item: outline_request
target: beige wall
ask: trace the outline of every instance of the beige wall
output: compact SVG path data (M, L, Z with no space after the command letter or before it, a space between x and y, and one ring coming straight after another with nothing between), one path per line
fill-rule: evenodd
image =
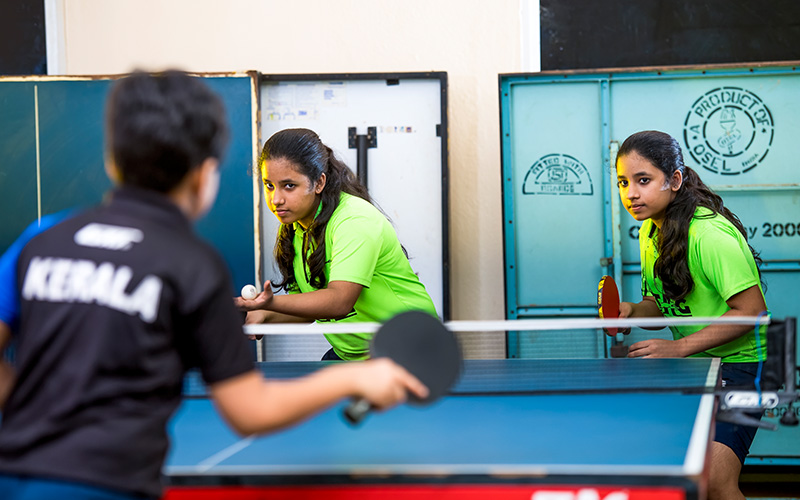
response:
M504 319L499 132L498 74L525 70L522 61L520 12L528 9L527 0L405 0L397 3L378 0L329 1L187 0L63 0L63 65L65 74L109 74L126 72L137 67L149 69L176 67L199 72L257 70L263 73L313 73L447 71L449 79L450 161L450 213L452 269L451 282L453 319Z

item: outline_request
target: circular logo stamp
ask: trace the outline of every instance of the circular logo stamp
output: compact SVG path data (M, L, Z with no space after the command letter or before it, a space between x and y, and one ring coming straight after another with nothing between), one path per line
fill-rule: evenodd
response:
M570 155L562 154L550 154L542 157L531 166L525 176L523 187L523 194L578 195L593 195L593 187L588 170L580 161Z
M736 87L720 87L707 92L693 103L684 123L684 139L686 147L692 158L705 169L724 175L732 175L744 173L756 167L768 154L774 135L772 114L769 109L756 94L748 90Z

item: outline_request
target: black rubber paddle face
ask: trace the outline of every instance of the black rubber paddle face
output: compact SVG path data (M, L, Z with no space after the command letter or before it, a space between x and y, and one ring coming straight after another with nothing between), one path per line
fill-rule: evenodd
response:
M453 333L444 326L437 318L420 311L409 311L397 315L385 323L373 339L371 354L372 358L387 357L405 368L429 388L429 396L423 399L410 394L409 403L419 405L432 403L445 394L457 379L461 369L462 359L460 347Z
M382 325L373 338L371 349L371 358L386 357L403 367L420 380L430 390L428 395L424 400L409 393L408 402L414 405L424 405L432 403L445 394L458 378L461 369L462 357L460 347L454 335L437 318L420 311L409 311L397 315ZM343 412L346 421L352 425L358 425L373 408L365 398L350 402Z

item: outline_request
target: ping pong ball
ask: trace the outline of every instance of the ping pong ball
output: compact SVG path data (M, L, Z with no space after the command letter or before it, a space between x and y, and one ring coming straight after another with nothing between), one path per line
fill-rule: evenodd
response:
M249 284L242 287L241 294L242 298L250 300L255 298L257 295L257 290L254 285Z

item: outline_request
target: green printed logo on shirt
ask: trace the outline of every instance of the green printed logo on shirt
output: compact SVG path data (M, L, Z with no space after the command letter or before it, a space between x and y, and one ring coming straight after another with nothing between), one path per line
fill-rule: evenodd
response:
M755 285L761 287L758 270L745 238L724 216L715 213L701 206L696 211L690 225L687 255L689 270L694 282L694 287L684 300L677 302L664 299L662 282L654 274L654 265L658 255L657 245L658 229L651 220L646 220L639 231L640 252L642 267L642 295L654 297L664 317L719 317L731 310L726 301L735 295ZM754 331L726 344L695 355L699 357L721 357L723 362L752 362L757 361L766 357L766 327L761 327L758 342ZM670 327L674 339L686 337L708 325L685 325Z

